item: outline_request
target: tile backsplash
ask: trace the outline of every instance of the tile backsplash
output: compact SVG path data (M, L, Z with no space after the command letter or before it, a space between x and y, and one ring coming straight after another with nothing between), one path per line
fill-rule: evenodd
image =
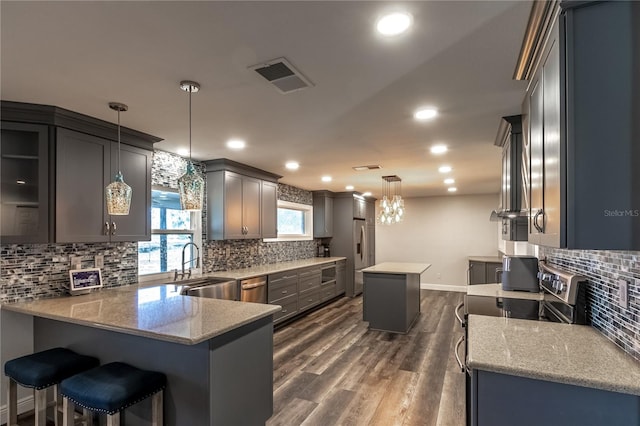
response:
M82 267L93 267L95 255L104 255L103 281L106 288L132 284L138 281L138 264L137 243L128 243L26 244L0 245L0 303L28 300L59 295L65 293L64 287L68 282L71 257L80 257ZM203 269L205 273L228 269L235 269L271 263L315 257L318 241L271 242L267 243L260 240L243 240L207 241L204 234L203 239ZM186 160L171 153L155 150L152 162L152 185L177 189L177 179L185 172ZM278 184L278 199L305 204L312 204L312 192L284 184ZM203 173L204 163L193 161L196 168ZM202 223L206 225L206 207L202 214ZM207 228L203 224L203 235Z
M605 251L556 249L544 247L539 247L539 258L546 257L549 262L562 268L588 277L587 292L587 304L591 324L622 349L640 361L640 252L634 251ZM628 308L623 308L619 303L619 280L624 280L628 282Z

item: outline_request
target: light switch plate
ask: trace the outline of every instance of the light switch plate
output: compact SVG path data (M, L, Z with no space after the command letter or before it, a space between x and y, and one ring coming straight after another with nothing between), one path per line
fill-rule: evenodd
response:
M104 256L102 255L96 255L94 259L94 262L95 268L103 268L104 266Z
M628 307L628 283L626 280L620 279L619 281L618 279L619 289L619 303L622 308L627 309Z

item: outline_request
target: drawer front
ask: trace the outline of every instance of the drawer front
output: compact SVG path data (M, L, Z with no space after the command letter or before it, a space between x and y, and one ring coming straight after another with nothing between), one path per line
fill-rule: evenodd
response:
M288 297L297 295L298 291L298 285L297 280L288 280L290 281L285 281L286 285L280 285L275 288L273 288L271 284L269 284L268 291L268 302L271 303L278 300Z
M282 287L287 287L293 283L297 283L298 279L298 275L296 271L287 271L282 273L272 274L268 275L268 284L270 289L276 289Z
M318 304L321 302L321 295L320 291L313 291L311 292L307 292L299 295L299 310L302 311Z
M330 299L336 296L336 281L332 281L327 283L323 283L321 287L321 301L325 301Z
M297 295L292 295L282 299L276 303L270 303L272 304L281 306L282 310L274 314L273 318L274 322L282 321L283 320L289 318L297 313L298 313L298 299Z
M316 275L321 276L321 268L319 267L311 267L309 268L300 269L299 272L299 276L301 280L306 278L311 277Z
M321 283L321 275L319 272L318 274L306 276L304 279L301 275L299 282L299 292L303 293L301 292L312 290L319 290Z

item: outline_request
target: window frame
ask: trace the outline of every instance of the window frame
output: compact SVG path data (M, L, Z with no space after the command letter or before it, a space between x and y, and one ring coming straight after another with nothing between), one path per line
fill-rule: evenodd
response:
M190 216L191 229L168 230L164 229L151 229L151 239L155 235L169 235L176 234L180 235L191 234L191 240L199 247L201 260L200 264L201 268L191 268L192 275L202 273L203 256L202 239L202 211L191 211ZM173 270L162 272L156 272L141 274L138 268L138 282L153 281L163 279L169 279L173 280L174 274ZM167 187L154 185L152 188L152 198L153 196L153 191L158 191L178 193L178 189ZM138 255L139 257L140 242L138 242ZM152 214L150 209L149 214Z
M278 233L276 238L266 238L262 240L265 242L301 241L306 241L313 240L313 205L304 204L281 200L277 200L277 209L284 209L301 211L304 213L305 229L304 234L284 234ZM277 211L276 216L277 218Z

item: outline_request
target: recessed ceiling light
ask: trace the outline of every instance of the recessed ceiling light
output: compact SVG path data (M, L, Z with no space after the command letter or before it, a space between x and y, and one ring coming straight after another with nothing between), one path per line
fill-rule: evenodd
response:
M389 14L383 16L377 21L376 28L379 33L386 36L392 36L400 34L406 31L412 25L412 17L410 14L403 12L397 12Z
M366 192L361 195L365 197L369 197L373 194L370 192Z
M16 184L22 185L26 184L26 181L22 180L18 180L17 179Z
M457 190L457 188L455 187L449 187L448 190L450 192L456 192Z
M244 149L246 145L245 141L238 139L232 139L228 141L227 140L226 146L231 149L239 150L240 149Z
M429 107L430 108L422 108L418 110L414 113L414 119L422 121L432 119L438 115L438 113L437 109Z
M437 154L435 155L446 153L448 150L447 146L443 144L436 144L438 145L433 145L430 150L432 154Z
M444 184L448 184L447 185L455 183L455 180L452 178L448 178L444 180Z
M187 156L189 154L189 150L184 148L181 148L177 150L177 154L181 156Z
M448 173L452 171L452 167L446 165L442 165L444 166L439 167L438 171L441 173Z
M324 182L330 182L332 181L332 177L330 176L324 176L320 179Z
M290 161L285 164L285 167L290 170L297 170L299 167L299 163L298 163L294 161Z
M352 185L348 185L344 188L348 191L350 191L354 190L354 186Z

